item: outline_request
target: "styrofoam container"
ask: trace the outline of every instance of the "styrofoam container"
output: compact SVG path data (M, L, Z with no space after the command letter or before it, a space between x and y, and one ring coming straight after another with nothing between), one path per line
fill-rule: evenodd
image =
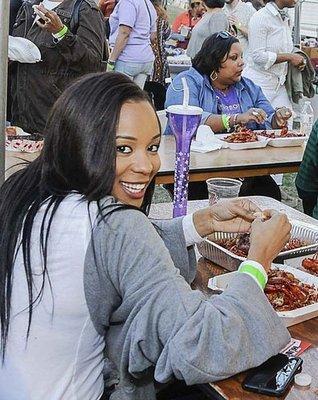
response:
M278 316L282 319L286 327L292 326L310 319L314 318L318 316L318 302L307 306L290 311L277 312ZM292 273L296 278L305 283L313 285L318 289L318 278L312 275L302 271L298 269L293 268L287 265L277 264L272 265L284 271ZM235 274L239 274L236 271L216 276L210 279L208 283L208 287L213 290L222 291L226 289L230 284L231 280Z
M311 255L303 255L303 256L292 258L285 260L284 259L284 264L288 265L291 267L295 268L312 275L315 276L317 276L313 273L312 273L304 268L302 266L302 262L305 258L309 258L313 256Z
M292 137L280 137L280 134L281 130L270 130L270 132L274 132L275 136L277 136L276 138L272 139L268 138L268 145L274 147L288 147L301 146L308 139L306 136ZM257 133L259 131L253 131ZM258 135L258 137L263 137L259 135Z
M233 150L237 150L254 149L267 147L266 146L268 142L270 140L266 138L261 136L258 136L258 141L249 142L243 143L229 143L223 139L231 134L229 133L226 134L219 134L218 133L217 138L223 141L223 148L228 148Z
M227 239L237 236L237 233L216 232L211 235L202 242L197 245L198 250L201 255L211 261L230 271L235 271L246 258L245 257L241 257L233 253L214 242L214 240ZM285 251L280 253L275 261L278 262L282 262L286 259L303 255L315 253L318 248L318 225L307 224L296 220L291 220L292 227L291 238L299 238L309 243L308 245L292 250Z

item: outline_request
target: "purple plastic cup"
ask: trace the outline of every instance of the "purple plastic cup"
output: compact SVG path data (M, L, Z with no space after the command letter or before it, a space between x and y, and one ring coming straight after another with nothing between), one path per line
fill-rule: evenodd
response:
M176 217L186 215L187 211L188 190L189 172L190 150L191 141L200 123L203 110L199 107L191 106L172 105L167 108L169 123L176 140L176 154L174 180L174 190L173 213L173 217Z

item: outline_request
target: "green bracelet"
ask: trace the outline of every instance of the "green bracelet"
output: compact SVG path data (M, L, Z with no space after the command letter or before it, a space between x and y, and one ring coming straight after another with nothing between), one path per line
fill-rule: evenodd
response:
M266 285L266 279L263 273L259 270L253 266L248 264L244 264L239 267L238 272L248 274L256 278L262 289L264 290L264 289Z
M62 38L66 35L68 31L68 28L65 24L62 29L58 32L55 34L54 35L57 39L61 39Z
M221 117L222 122L224 130L225 129L228 133L230 130L230 116L226 114L222 114Z

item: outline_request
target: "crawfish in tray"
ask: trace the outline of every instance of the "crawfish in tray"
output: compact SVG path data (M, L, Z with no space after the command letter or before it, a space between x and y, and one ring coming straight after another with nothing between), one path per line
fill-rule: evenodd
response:
M247 128L244 126L240 126L236 128L235 132L229 135L224 138L224 141L231 143L243 143L259 141L257 136L252 130Z
M242 233L233 238L227 239L223 239L216 241L216 243L235 254L235 255L243 257L247 257L250 245L250 238L249 233ZM296 249L302 247L306 246L307 244L306 242L298 238L293 238L289 240L289 241L281 251L287 251Z
M311 257L305 258L302 262L302 267L307 271L313 274L318 276L318 252Z
M271 269L268 274L268 281L264 291L271 304L276 311L289 311L309 305L318 302L318 290L312 285L302 282L292 274L288 272L277 269Z

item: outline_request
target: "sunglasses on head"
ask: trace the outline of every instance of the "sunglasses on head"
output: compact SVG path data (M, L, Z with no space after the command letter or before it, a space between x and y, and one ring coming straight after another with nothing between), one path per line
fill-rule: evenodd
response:
M191 3L191 7L200 6L201 4L201 2L193 2L195 3Z
M232 34L226 31L222 31L217 34L217 38L227 39L233 36Z

